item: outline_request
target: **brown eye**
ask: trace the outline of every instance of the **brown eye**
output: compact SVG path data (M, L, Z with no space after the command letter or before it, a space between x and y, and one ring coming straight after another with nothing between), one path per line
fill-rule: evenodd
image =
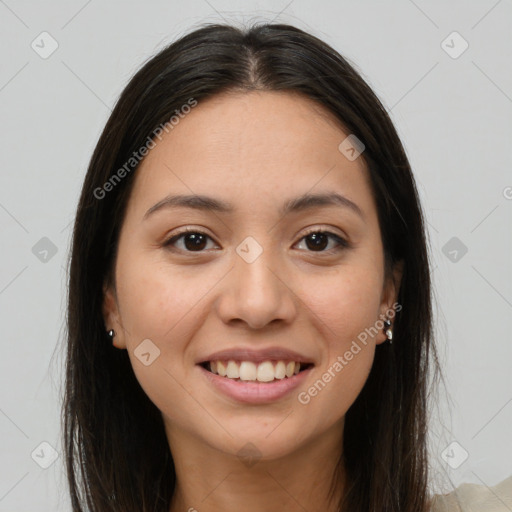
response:
M301 240L306 240L306 247L312 252L327 252L327 253L343 249L348 247L348 242L344 239L328 231L316 230L317 231L312 231L305 235ZM329 245L329 239L335 241L337 245L327 250L324 249Z
M183 238L183 247L177 249L187 252L203 252L208 239L212 240L207 234L199 231L187 230L174 236L164 243L164 247L173 246L177 241L181 241Z

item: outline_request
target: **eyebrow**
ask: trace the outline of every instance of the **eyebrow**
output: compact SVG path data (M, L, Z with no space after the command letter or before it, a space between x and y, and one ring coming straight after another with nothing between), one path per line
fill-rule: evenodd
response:
M148 209L143 218L145 220L154 213L164 208L176 208L183 207L203 211L209 211L229 214L234 212L234 207L225 201L204 195L169 195L164 198ZM346 208L354 212L364 220L365 216L359 206L348 198L337 193L331 193L305 194L296 198L286 201L281 207L279 214L283 216L289 213L309 210L315 207L330 206L336 206Z

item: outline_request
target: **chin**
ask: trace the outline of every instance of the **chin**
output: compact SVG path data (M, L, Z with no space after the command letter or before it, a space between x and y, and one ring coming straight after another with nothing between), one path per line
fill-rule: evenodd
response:
M231 428L227 430L233 434L233 438L227 435L217 442L214 440L210 440L209 444L214 448L226 453L236 455L243 463L246 458L249 461L274 461L290 455L299 450L305 441L304 434L304 429L299 427L295 428L285 421L280 424L283 418L279 421L273 422L262 421L258 424L253 424L250 428L246 425L242 428L230 422Z

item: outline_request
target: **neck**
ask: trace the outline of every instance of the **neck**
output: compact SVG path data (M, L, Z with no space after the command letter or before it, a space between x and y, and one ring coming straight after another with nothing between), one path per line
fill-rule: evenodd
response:
M342 453L342 434L338 423L332 429L313 441L305 443L291 453L278 458L264 457L241 457L218 450L180 433L174 431L168 435L176 472L177 481L170 512L212 512L216 511L231 512L242 510L246 512L276 512L280 511L297 512L320 510L327 512L338 512L337 506L343 493L344 477L343 470L336 480L333 495L329 496L338 461Z

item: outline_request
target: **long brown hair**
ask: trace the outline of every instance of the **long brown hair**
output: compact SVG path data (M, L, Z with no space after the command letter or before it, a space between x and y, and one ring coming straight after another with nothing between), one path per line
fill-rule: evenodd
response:
M174 112L193 98L198 102L225 91L269 90L301 93L333 112L347 132L354 135L366 145L362 156L368 168L378 212L387 270L400 260L405 265L398 301L403 308L395 318L393 343L378 346L373 365L364 388L346 414L343 453L338 468L345 467L347 482L341 510L353 512L425 512L428 502L427 419L430 369L439 372L437 353L432 338L432 315L430 271L424 219L411 169L403 147L385 108L358 72L340 54L319 39L293 26L281 24L260 24L244 29L215 24L201 27L166 47L150 60L133 76L121 95L99 139L86 174L76 214L70 258L67 320L67 350L63 414L64 450L73 511L168 512L177 479L160 412L148 398L136 380L127 352L113 347L106 334L102 313L103 284L115 284L113 279L118 239L137 165L127 169L131 156L171 118ZM122 166L127 172L100 198L98 192ZM332 489L337 485L337 475L333 475Z

